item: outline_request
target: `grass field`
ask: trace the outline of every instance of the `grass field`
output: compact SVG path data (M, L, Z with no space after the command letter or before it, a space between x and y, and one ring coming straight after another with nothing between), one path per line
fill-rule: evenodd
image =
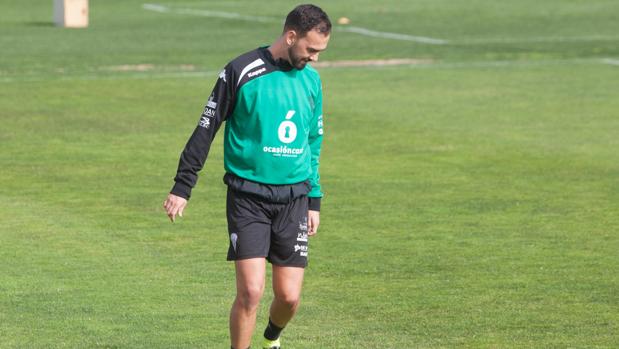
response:
M300 312L284 333L285 348L618 348L619 342L619 2L608 0L488 1L407 0L361 1L331 1L321 4L334 20L345 15L352 20L349 26L336 26L330 46L320 60L423 59L425 63L390 66L319 68L325 87L325 136L321 169L325 194L319 234L311 240L310 262ZM234 294L233 266L224 260L227 247L221 135L217 139L183 219L171 225L160 206L172 184L180 151L196 124L221 66L237 55L272 41L279 34L283 17L296 3L288 1L190 1L155 3L160 11L149 10L139 1L91 1L90 28L81 31L53 27L51 1L0 1L0 348L228 348L227 317ZM351 33L350 26L375 32L404 34L397 39ZM259 315L255 346L267 317L268 291ZM414 36L442 40L440 45L415 41ZM253 17L231 19L221 12Z

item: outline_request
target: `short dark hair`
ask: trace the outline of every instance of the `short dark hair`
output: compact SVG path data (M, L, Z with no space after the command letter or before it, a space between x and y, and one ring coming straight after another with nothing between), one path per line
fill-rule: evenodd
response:
M307 32L314 30L324 34L330 34L332 25L328 16L320 7L310 4L303 4L305 5L300 5L293 9L287 16L284 26L284 31L293 30L297 32L301 37L305 36Z

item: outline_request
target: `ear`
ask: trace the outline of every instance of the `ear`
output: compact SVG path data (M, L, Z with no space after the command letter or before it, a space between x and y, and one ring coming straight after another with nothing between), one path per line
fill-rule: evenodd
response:
M297 40L297 35L296 31L292 30L289 30L284 33L286 44L289 46L291 46L295 44Z

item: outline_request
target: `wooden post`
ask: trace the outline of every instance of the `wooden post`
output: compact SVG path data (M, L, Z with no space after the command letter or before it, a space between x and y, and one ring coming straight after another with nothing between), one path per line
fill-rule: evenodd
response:
M88 12L88 0L54 0L54 21L57 26L72 28L84 28L88 26L88 21L89 17Z

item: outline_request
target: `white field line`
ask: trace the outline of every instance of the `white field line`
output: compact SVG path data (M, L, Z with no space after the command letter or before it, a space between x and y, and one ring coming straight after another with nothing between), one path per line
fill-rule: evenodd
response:
M310 64L316 68L331 68L354 67L369 67L376 66L380 67L385 66L396 66L409 65L428 64L432 64L434 61L427 59L380 59L376 60L351 60L329 61L320 61Z
M166 6L162 5L145 3L142 6L143 9L151 11L163 13L167 13L170 12L170 8Z
M460 62L434 62L430 60L410 59L365 60L355 61L350 60L338 61L323 61L312 64L319 69L382 69L398 67L404 67L412 69L434 69L438 70L449 69L485 69L520 68L550 66L591 65L619 65L619 59L604 58L606 59L593 58L587 59L545 60L523 61L494 61ZM76 74L47 74L20 76L0 76L0 83L84 80L104 80L145 79L186 78L205 78L219 75L219 71L200 70L190 71L173 71L155 71L147 70L143 71L129 70L106 70L110 67L99 67L99 71L108 71L112 73Z
M562 37L558 36L552 37L538 37L516 38L464 38L456 40L452 40L451 43L458 44L508 44L531 43L539 43L584 42L607 41L619 41L619 36L592 35L590 36L586 36Z
M311 64L318 69L329 68L365 68L367 69L374 68L404 67L418 69L474 69L479 68L483 69L492 68L519 68L549 66L588 65L615 64L619 65L619 60L612 60L606 59L592 58L590 59L575 59L553 60L522 60L500 61L480 61L458 62L436 62L431 60L417 59L398 59L376 60L350 61L323 61Z
M436 45L443 45L449 43L446 40L420 36L415 36L404 34L385 32L374 31L366 28L351 26L336 26L335 30L343 32L347 32L359 34L372 37L398 40L415 42Z
M150 71L163 72L192 72L196 70L195 65L190 64L186 64L161 66L157 66L153 64L147 63L141 64L130 64L110 66L101 66L96 69L101 71L124 72L146 72Z
M244 5L235 1L225 0L221 0L217 1L211 0L206 1L202 0L192 1L179 1L171 0L173 1L160 2L161 5L173 6L177 6L177 7L181 6L190 7L200 6L205 4L205 2L208 2L208 5L222 7L241 7Z
M334 26L334 31L353 33L371 37L421 43L435 45L444 45L448 44L461 45L505 44L535 43L580 42L611 41L619 41L619 36L602 35L580 36L529 37L523 38L464 38L453 40L442 39L398 33L376 31L367 28L352 26ZM147 3L142 5L143 9L163 13L171 13L183 15L189 15L239 20L267 23L277 23L282 21L272 17L242 15L242 14L234 12L217 11L185 8L172 7L160 4L155 4Z
M152 72L138 73L134 72L128 73L104 74L62 75L45 74L14 77L0 77L0 83L31 82L56 81L79 81L102 80L123 80L128 79L143 80L156 79L179 78L202 78L216 76L220 73L220 70L216 71L168 72Z
M198 16L219 18L239 20L267 23L272 22L279 22L274 18L259 16L248 16L233 12L218 11L184 8L173 8L168 6L157 4L151 4L147 3L142 5L142 8L146 10L163 13L170 13L184 15L191 15Z
M183 8L179 9L175 9L173 13L184 15L189 15L220 18L228 19L241 20L253 22L269 23L280 22L273 18L258 16L250 16L232 12L216 11L207 10L191 9L186 9Z
M619 66L619 59L618 59L604 58L606 59L602 59L602 61L604 64L615 65Z
M183 15L190 15L219 18L241 20L266 23L278 23L283 21L271 17L255 16L248 16L233 12L216 11L185 8L172 8L164 5L156 4L142 4L143 9L163 13L171 13ZM360 27L338 26L334 26L334 30L358 34L371 37L423 43L425 44L442 45L448 43L445 40L420 36L415 36L404 34L376 31Z
M585 65L599 65L603 63L600 59L575 59L553 60L522 60L500 61L489 61L455 62L443 62L435 64L425 65L420 65L412 66L412 68L444 69L452 69L499 68L524 68L531 67L554 66Z

